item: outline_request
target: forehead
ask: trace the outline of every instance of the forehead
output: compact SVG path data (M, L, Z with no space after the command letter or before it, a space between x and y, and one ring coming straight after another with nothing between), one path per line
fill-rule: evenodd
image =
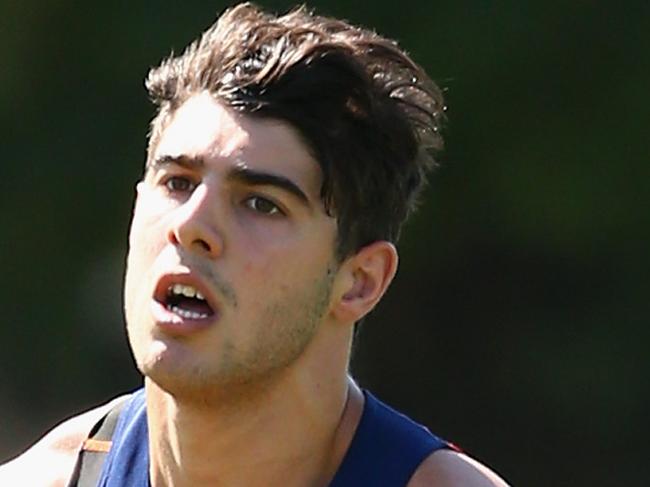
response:
M168 125L164 128L160 138L149 159L154 160L162 156L201 158L210 169L225 169L231 166L244 164L252 169L271 171L295 179L312 195L320 195L321 171L317 162L313 157L295 129L286 123L276 119L258 118L236 112L226 107L216 100L206 91L191 97L175 111Z

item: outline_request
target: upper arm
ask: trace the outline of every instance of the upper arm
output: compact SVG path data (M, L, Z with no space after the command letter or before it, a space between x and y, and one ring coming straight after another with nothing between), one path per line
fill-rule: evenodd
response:
M407 487L508 487L508 484L490 469L465 454L450 450L438 450L429 456L418 468L409 482Z
M62 422L45 435L24 453L7 463L0 466L0 485L26 485L54 487L65 486L74 468L79 450L94 425L113 407L125 397L123 396L98 407Z

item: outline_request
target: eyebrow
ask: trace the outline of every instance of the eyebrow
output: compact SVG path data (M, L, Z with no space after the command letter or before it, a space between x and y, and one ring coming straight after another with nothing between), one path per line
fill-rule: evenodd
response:
M309 207L310 205L309 199L303 190L295 183L288 178L275 174L256 170L246 167L237 166L228 171L227 180L254 186L273 186L291 194L296 197Z
M308 206L310 206L310 202L305 192L295 183L290 179L286 177L271 173L252 169L243 165L239 165L229 170L226 177L227 181L256 186L272 186L291 194ZM204 162L202 158L198 158L182 155L177 156L167 155L163 155L153 160L148 166L148 169L153 170L172 165L177 165L189 169L196 169L204 166Z
M159 169L166 166L173 165L178 165L190 169L194 169L203 167L204 163L202 158L196 158L183 155L176 156L168 155L159 156L147 165L147 169Z

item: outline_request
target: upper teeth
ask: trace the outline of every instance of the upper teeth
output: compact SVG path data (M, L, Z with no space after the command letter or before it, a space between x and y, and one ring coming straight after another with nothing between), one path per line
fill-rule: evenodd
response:
M201 300L205 299L203 295L192 286L185 285L179 284L174 284L170 289L173 294L180 295L191 298L195 298Z

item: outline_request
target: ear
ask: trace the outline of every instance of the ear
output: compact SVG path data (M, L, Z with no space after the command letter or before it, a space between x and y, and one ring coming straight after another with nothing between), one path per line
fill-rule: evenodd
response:
M372 310L384 294L391 282L396 272L398 263L398 255L395 247L392 243L385 241L378 241L365 246L355 254L347 258L340 267L335 288L336 301L333 305L332 312L339 322L355 323Z

